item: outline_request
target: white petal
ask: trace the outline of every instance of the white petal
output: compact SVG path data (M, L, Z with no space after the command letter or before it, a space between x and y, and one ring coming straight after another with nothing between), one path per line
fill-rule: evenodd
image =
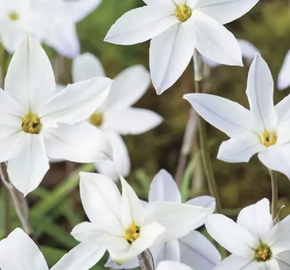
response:
M275 259L272 259L265 262L265 269L268 270L281 270L278 263Z
M280 71L278 75L278 88L279 90L283 90L289 87L290 85L290 50L289 50L286 55L284 60Z
M276 224L266 236L264 241L271 247L271 252L272 250L273 254L278 254L285 251L289 251L290 249L290 215L289 215L281 221Z
M197 50L203 55L214 61L222 64L243 66L242 58L242 54L238 43L234 35L223 26L216 21L210 17L196 10L192 14L192 30L195 36L196 43L195 45Z
M145 208L146 223L155 221L157 222L166 229L164 236L164 241L168 241L170 240L179 238L187 234L191 231L195 229L201 220L212 212L212 209L195 206L185 204L170 202L151 202L146 205Z
M281 253L277 255L275 255L275 259L276 259L279 265L280 269L281 270L289 270L290 268L290 251L286 251L286 252Z
M197 231L193 231L185 236L179 239L181 258L181 262L186 264L195 269L211 270L215 266L221 261L221 255L217 249L207 238Z
M143 250L140 250L135 248L131 245L127 245L129 246L127 248L122 250L108 249L109 254L112 259L116 264L121 265L126 263L137 257Z
M89 269L95 265L102 258L105 253L106 249L97 246L93 243L80 243L61 258L51 269L52 270L85 270Z
M234 254L242 256L254 256L254 252L252 249L259 245L259 239L255 239L248 231L241 226L237 224L230 219L222 215L218 214L213 215L208 217L205 225L208 232L217 242L229 251Z
M129 154L125 143L120 135L114 132L106 132L107 138L109 139L112 146L113 152L113 161L102 161L95 163L97 170L102 174L104 174L110 177L115 182L119 180L119 175L126 177L129 175L130 171L131 164Z
M175 239L154 246L151 250L151 252L153 256L155 265L156 265L160 264L158 263L165 260L176 261L180 261L180 254L181 256L179 241ZM155 248L158 247L157 249Z
M123 109L127 108L132 105L136 102L144 95L150 84L150 75L148 71L144 67L140 65L135 65L124 70L119 74L117 76L114 80L112 84L111 90L107 98L101 108L102 111L108 110L113 108L116 109Z
M106 268L121 269L130 269L139 267L139 262L137 258L135 258L123 264L120 265L116 264L109 256L109 258L105 265Z
M248 132L238 136L234 136L234 137L228 140L223 142L220 147L218 153L217 158L226 162L231 162L235 163L240 162L249 162L249 161L253 155L265 149L265 147L262 143L261 145L258 135L254 133L252 133Z
M160 4L152 6L147 6L134 9L126 13L116 21L110 29L105 38L105 41L116 44L127 45L139 43L146 41L156 36L161 33L167 29L171 26L178 23L178 20L174 14L174 6L173 8Z
M273 225L271 214L270 215L269 200L267 199L263 199L261 200L255 204L248 206L241 210L241 212L240 212L236 223L242 226L250 232L255 238L259 238L262 242L263 241L265 236L268 234L271 229Z
M259 53L258 49L251 43L249 41L245 40L238 39L238 42L242 52L243 57L246 58L247 61L252 62L255 57L256 54Z
M239 104L226 99L221 97L208 94L184 94L184 99L188 100L197 113L201 116L207 121L211 124L225 133L230 137L235 135L239 135L252 130L249 129L249 119L251 119L250 111L245 108Z
M18 228L9 234L7 238L3 239L0 243L0 266L2 270L25 270L29 269L38 270L48 270L48 267L43 255L37 246L29 236L20 229Z
M173 261L163 261L159 263L156 269L157 270L177 270L175 269L182 270L193 270L193 269L186 265L179 262Z
M144 222L144 212L143 207L139 199L136 194L132 188L123 177L120 177L122 186L122 223L124 227L124 228L128 229L131 225L134 222L137 226L141 226Z
M20 191L26 196L30 192L37 188L40 183L45 175L49 168L49 161L46 152L43 136L39 135L33 135L25 132L21 132L19 136L19 143L21 143L21 149L19 155L9 160L8 165L8 173L10 177L12 184Z
M246 94L247 94L250 106L251 111L256 121L255 125L258 132L263 132L266 128L266 130L270 131L275 127L277 119L276 113L274 107L273 99L273 95L274 85L271 73L267 64L263 58L258 54L256 54L255 58L250 68L248 78Z
M200 11L216 20L217 21L221 24L225 24L235 20L239 18L245 14L249 11L256 5L259 0L199 0L196 6L196 10Z
M162 169L156 174L151 183L148 198L149 202L158 201L164 201L181 202L181 195L179 191L179 189L176 183L172 177L166 170Z
M5 84L4 89L10 96L25 108L26 112L31 111L34 113L38 113L40 106L55 94L55 89L56 89L53 71L49 60L45 52L35 39L28 36L21 44L13 56L10 63L5 80Z
M275 110L278 117L279 122L281 123L281 122L289 120L290 110L290 96L289 94L281 100L277 105L276 103Z
M154 128L160 124L164 120L161 116L154 112L149 110L137 108L129 108L125 109L119 109L105 112L104 117L104 123L101 129L114 131L123 135L134 134L132 135L140 134L144 133Z
M4 162L18 156L21 151L22 146L23 146L21 141L19 140L20 134L20 132L15 132L15 129L9 127L1 126L1 130L0 149L0 162Z
M288 177L289 180L290 178L290 163L289 165L290 159L290 144L284 144L282 145L276 145L272 146L261 152L258 155L259 160L268 168L271 170L278 171L282 173Z
M72 67L72 74L73 82L77 82L89 79L91 79L97 76L105 76L105 73L102 65L100 61L97 57L90 53L85 53L81 55L80 55L73 60Z
M256 262L253 261L253 257L240 257L236 255L230 255L217 265L217 268L220 270L232 270L234 265L234 269L237 270L267 270L259 267ZM260 266L262 266L262 263L260 263Z
M0 113L2 114L6 114L11 118L12 117L17 118L13 121L14 122L17 121L16 123L14 126L18 128L21 128L22 120L23 117L26 112L25 108L19 103L12 98L6 91L3 91L0 87ZM1 117L0 121L2 124L4 119L4 121L6 120L5 117ZM11 120L10 118L9 121L10 122L12 122Z
M91 162L95 162L101 160L108 160L112 155L112 148L108 139L104 133L95 127L86 122L82 122L74 125L70 125L60 124L58 128L52 128L46 129L44 133L45 143L47 149L47 153L49 157L53 158L62 159L78 162L86 163Z
M108 95L112 81L110 79L103 77L98 77L73 84L69 85L61 91L45 104L41 110L40 115L42 118L42 124L51 125L56 122L73 123L82 121L87 119L104 101Z
M106 176L99 174L80 172L80 193L83 207L87 215L92 222L98 223L100 219L104 219L109 216L112 216L116 218L116 220L121 220L121 196L119 191L117 187L113 181Z
M154 86L158 95L162 94L166 90L173 85L182 74L188 65L192 57L194 52L195 40L190 27L190 21L183 23L179 23L171 27L161 34L153 38L150 45L150 68L152 80Z

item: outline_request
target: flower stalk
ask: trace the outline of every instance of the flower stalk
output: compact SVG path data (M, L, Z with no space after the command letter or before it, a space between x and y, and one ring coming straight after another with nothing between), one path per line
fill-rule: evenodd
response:
M200 149L204 167L204 171L206 176L208 186L211 197L212 195L216 200L216 212L220 212L221 208L221 204L214 175L212 165L210 160L208 148L207 143L207 139L206 128L204 120L198 115L197 116L198 125L199 129ZM194 69L195 89L196 93L201 93L202 91L202 63L201 54L196 50L195 49L194 58Z
M277 175L274 171L270 170L269 171L271 180L272 198L271 207L272 219L275 225L279 220L278 213L278 182Z

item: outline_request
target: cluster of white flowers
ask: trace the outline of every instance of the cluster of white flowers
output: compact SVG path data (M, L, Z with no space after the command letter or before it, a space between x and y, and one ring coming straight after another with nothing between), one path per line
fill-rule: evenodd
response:
M257 48L245 40L237 40L223 25L241 17L255 6L259 0L143 0L146 5L132 10L123 15L110 29L105 40L116 44L129 45L151 40L150 51L150 74L141 64L124 69L113 81L106 77L101 62L91 53L81 54L75 24L95 9L102 0L0 0L0 40L5 50L13 55L0 94L0 162L7 162L7 174L12 185L25 196L37 188L49 169L49 161L66 160L83 163L94 163L99 173L80 172L80 197L85 212L89 220L75 226L70 234L80 243L63 257L51 270L86 270L92 267L108 252L109 258L105 266L117 269L130 269L140 266L142 253L149 250L157 270L290 270L290 215L281 221L270 213L268 199L263 199L241 210L236 223L222 214L214 214L216 206L215 197L201 196L182 203L181 194L175 181L167 171L161 170L152 181L147 202L140 200L133 189L123 177L127 177L131 169L129 154L121 135L144 133L158 126L163 120L161 116L149 110L130 107L144 95L152 80L157 93L161 94L175 83L182 74L196 52L203 56L203 61L212 67L222 64L243 66L242 57L252 63L249 71L246 94L248 98L250 109L221 97L203 93L187 94L184 97L202 118L228 135L231 139L221 144L217 158L227 162L249 162L250 158L257 153L260 161L270 170L278 171L290 178L290 95L274 106L273 98L274 85L270 69L259 53ZM22 229L17 228L0 242L0 269L5 270L47 270L48 266L39 248ZM57 85L51 63L40 43L45 43L64 56L72 58L72 84L65 86ZM278 79L278 88L283 89L290 85L290 53L288 52ZM217 248L198 229L204 225L211 237L232 254L223 260ZM122 193L115 183L119 178L121 183Z

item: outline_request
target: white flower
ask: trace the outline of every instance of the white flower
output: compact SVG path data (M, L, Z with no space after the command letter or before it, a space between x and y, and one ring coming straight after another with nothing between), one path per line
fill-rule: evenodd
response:
M103 0L61 0L57 1L47 0L33 0L39 2L39 4L42 8L46 10L46 15L49 22L49 27L45 36L44 42L48 45L54 49L60 54L65 56L69 58L74 58L79 54L80 50L80 46L75 24L80 21L84 19L87 15L96 9Z
M163 261L158 264L156 270L193 270L192 268L187 265L174 261L166 260L167 261Z
M57 93L53 71L49 60L41 46L32 38L27 37L13 56L5 80L4 91L0 88L0 162L8 161L8 172L14 186L26 195L37 187L49 168L48 156L52 158L60 158L77 162L94 162L101 159L110 158L112 150L109 142L102 132L83 121L105 100L110 88L111 80L103 77L99 77L70 85L62 91Z
M193 230L192 232L178 239L173 239L167 242L159 244L150 249L153 256L155 265L164 260L180 261L188 265L197 270L210 270L222 259L218 251L215 247L209 240L196 230ZM148 202L165 201L181 203L181 195L176 183L170 174L166 170L161 170L154 178L150 186L149 197ZM210 208L212 209L212 213L215 208L215 199L209 196L201 196L186 202L187 204ZM137 259L135 260L119 266L113 263L111 259L109 259L105 267L112 267L116 269L129 269L138 267L139 263ZM196 228L204 224L205 219L201 219L197 225L196 223Z
M254 204L247 207L242 210L239 215L236 223L225 216L218 214L214 214L207 219L206 228L211 236L222 246L233 253L218 265L214 270L226 270L230 269L241 270L290 270L290 215L273 227L273 224L269 209L269 202L266 198Z
M184 96L191 104L196 111L208 122L228 135L231 139L221 144L218 154L218 159L228 162L248 162L253 155L258 153L258 157L263 164L270 169L278 171L290 177L290 96L286 97L274 107L273 100L273 80L269 69L266 63L259 54L257 54L250 68L246 93L250 106L250 111L239 104L218 96L206 94L188 94Z
M259 53L259 51L253 44L246 40L238 39L237 39L239 46L240 46L243 58L248 62L251 63L255 57L256 53ZM202 58L204 62L210 66L210 67L214 68L218 66L220 66L220 64L209 59L203 56Z
M14 53L16 49L20 44L25 37L27 32L35 36L39 39L43 38L45 28L44 27L43 19L46 15L38 9L33 5L32 5L30 0L0 0L0 38L3 45L6 50L10 53Z
M278 88L279 90L283 90L289 87L290 87L290 50L289 50L286 55L282 66L280 71L278 75Z
M243 65L241 53L239 46L235 38L222 24L230 22L240 17L249 11L259 0L230 0L230 1L218 0L142 0L148 5L143 7L132 10L123 15L111 28L106 36L105 41L117 44L127 45L143 42L147 40L152 39L150 47L150 67L152 80L158 94L162 94L167 89L173 85L182 74L192 58L195 48L203 55L216 62L231 65Z
M130 160L127 148L121 136L129 134L136 135L146 132L160 124L163 120L161 116L149 110L130 107L144 95L150 83L150 77L149 72L142 66L136 65L122 71L113 81L110 93L102 106L98 108L88 119L90 123L105 132L112 145L113 151L113 161L108 160L95 163L96 167L99 172L107 175L112 179L117 181L120 175L126 177L130 172ZM89 53L86 53L76 58L73 62L72 75L74 83L98 76L106 76L101 63L95 56Z
M43 255L36 244L33 241L22 229L17 228L7 236L8 237L0 241L0 266L2 270L47 270L49 269ZM105 252L105 248L100 248L95 245L88 245L80 244L74 248L60 259L50 270L88 270L98 261L102 258ZM94 256L94 260L90 259Z
M122 197L114 182L105 175L81 172L80 189L82 203L86 213L91 222L84 222L78 225L73 229L72 234L78 241L89 244L93 242L99 246L105 246L109 252L111 257L116 263L121 264L134 258L143 251L151 247L152 245L161 241L167 241L181 237L197 227L196 226L212 209L170 202L155 202L149 203L143 206L134 191L121 176L122 192Z

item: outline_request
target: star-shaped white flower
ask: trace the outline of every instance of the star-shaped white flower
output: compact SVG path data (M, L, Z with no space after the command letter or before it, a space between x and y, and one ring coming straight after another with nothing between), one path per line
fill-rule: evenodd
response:
M49 269L44 257L38 247L28 235L18 228L11 232L7 237L0 241L0 266L2 270L25 270L29 269L34 270L47 270ZM105 252L105 248L100 248L95 245L85 245L81 243L66 254L50 269L53 270L88 270L98 261L102 258ZM93 256L95 260L92 260Z
M222 246L232 253L232 254L220 263L214 270L226 270L230 269L241 270L290 270L290 216L273 226L272 218L269 209L269 202L266 198L254 204L247 207L242 210L239 215L236 223L230 219L223 215L215 214L208 218L206 224L206 228L210 235Z
M289 87L290 87L290 49L287 53L283 62L283 64L280 71L278 75L278 88L279 90L283 90Z
M119 74L113 81L109 95L103 104L92 114L88 120L91 124L104 131L112 144L113 152L113 160L102 161L96 163L96 167L99 172L108 176L112 179L117 181L120 175L127 177L130 172L131 165L127 148L121 136L129 134L134 135L140 134L146 132L159 125L163 120L161 116L150 110L130 107L144 95L150 84L150 76L148 71L141 65L136 65L126 69ZM95 56L89 53L85 53L76 58L73 62L72 73L73 81L77 82L99 76L106 76L101 63Z
M167 89L173 85L182 74L189 63L194 53L195 48L203 55L216 62L229 65L243 65L241 53L239 46L234 36L222 25L232 21L240 17L249 11L259 0L228 0L230 1L219 0L142 0L148 5L143 7L134 9L124 14L111 28L106 36L105 41L117 44L128 45L143 42L147 40L152 39L150 46L150 67L152 80L158 95L161 94Z
M159 244L150 249L153 256L155 265L164 260L180 261L192 267L197 270L211 270L215 265L221 261L221 257L219 252L209 240L196 230L193 230L192 232L178 239L173 239L167 242ZM181 196L177 184L169 173L165 170L161 170L154 178L150 186L149 197L149 202L165 201L172 202L181 203ZM209 196L200 196L186 202L187 204L210 208L214 211L215 207L215 199ZM139 263L137 259L120 266L116 265L110 258L105 266L117 269L129 269L138 267ZM206 219L200 220L199 224L196 224L196 228L202 226Z
M231 138L227 141L222 143L219 149L218 155L218 159L228 162L248 162L253 155L258 153L258 157L263 164L270 169L278 171L286 175L290 180L290 97L289 95L275 106L273 103L273 92L274 86L272 77L268 66L261 56L257 54L249 70L247 89L246 93L249 101L250 111L239 104L218 96L206 94L187 94L183 97L188 100L199 115L211 124L225 133Z
M13 56L5 80L4 91L0 88L0 162L8 161L8 172L13 185L25 195L35 189L39 184L49 168L48 157L65 159L77 162L94 162L101 159L108 159L112 154L111 145L104 134L84 121L93 113L95 109L103 103L108 94L112 81L104 77L98 77L78 83L69 85L63 91L57 92L52 68L49 59L39 44L32 38L27 37Z
M72 234L77 240L86 243L94 243L99 246L104 246L109 252L111 257L116 263L121 264L134 258L153 245L161 241L167 241L181 237L185 235L195 228L200 221L212 211L213 209L170 202L154 202L143 205L133 190L121 176L122 192L122 196L119 192L117 187L114 182L105 175L81 172L80 187L81 198L84 209L91 222L84 222L78 225L73 229Z
M35 36L39 40L43 38L45 29L45 26L43 18L45 17L45 13L41 10L36 8L36 6L32 5L30 0L0 0L0 39L5 49L10 53L14 53L16 49L20 44L25 37L27 32Z

